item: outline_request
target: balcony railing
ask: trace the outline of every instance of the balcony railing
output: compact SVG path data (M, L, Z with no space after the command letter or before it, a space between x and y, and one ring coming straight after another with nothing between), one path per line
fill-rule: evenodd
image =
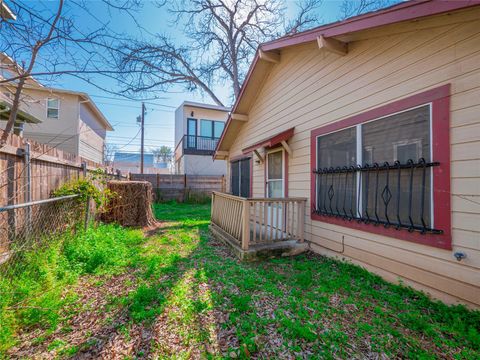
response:
M202 136L192 135L184 135L182 139L182 146L184 154L197 154L212 155L216 148L219 138Z
M245 198L218 192L212 192L211 224L218 230L225 234L243 250L247 250L252 246L290 240L304 241L304 227L306 198Z

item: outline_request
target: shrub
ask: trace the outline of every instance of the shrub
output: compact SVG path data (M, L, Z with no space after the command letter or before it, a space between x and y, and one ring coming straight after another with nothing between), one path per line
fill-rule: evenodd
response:
M85 201L90 198L95 202L98 211L103 211L108 203L115 195L115 194L106 187L106 175L101 169L97 169L86 177L65 183L59 188L53 192L53 196L57 197L76 194L80 194L79 201Z

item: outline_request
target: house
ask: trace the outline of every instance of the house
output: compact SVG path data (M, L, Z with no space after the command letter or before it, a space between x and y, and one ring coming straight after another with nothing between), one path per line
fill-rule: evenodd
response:
M54 88L44 86L33 78L28 78L23 88L19 115L16 126L23 131L23 136L41 143L47 144L97 163L103 163L106 132L114 129L87 93ZM15 87L11 84L1 84L0 89L0 106L3 110L0 119L7 121ZM17 66L11 58L2 53L1 58L1 78L12 78L15 73L13 68ZM4 128L6 121L1 121L0 127Z
M203 175L224 175L226 172L226 161L222 160L215 161L211 158L225 125L230 109L222 106L206 104L188 101L184 101L175 111L175 174Z
M112 166L116 169L120 170L122 174L132 173L136 174L140 174L140 162L141 158L139 153L123 152L118 152L118 151L114 154ZM164 162L157 162L153 153L144 153L144 174L170 174L169 164Z
M304 241L312 251L353 262L391 281L400 281L448 303L462 303L472 307L480 307L480 1L436 1L401 2L391 7L274 40L259 47L216 150L215 158L228 160L227 186L231 194L214 193L211 231L231 243L244 257L253 249L292 240Z

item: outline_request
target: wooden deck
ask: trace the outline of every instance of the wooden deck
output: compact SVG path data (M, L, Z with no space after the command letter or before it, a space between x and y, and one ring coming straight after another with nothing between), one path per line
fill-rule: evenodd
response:
M298 254L306 249L304 242L304 222L306 198L245 198L223 193L215 192L212 195L212 212L210 229L215 236L230 246L238 257L244 260L252 260L278 256L286 256Z

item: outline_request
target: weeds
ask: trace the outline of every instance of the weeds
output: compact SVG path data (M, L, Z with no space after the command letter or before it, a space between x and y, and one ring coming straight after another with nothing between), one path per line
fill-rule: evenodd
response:
M60 322L62 316L60 310L76 300L76 293L68 286L75 284L80 275L95 274L112 274L119 273L134 262L139 250L137 245L143 241L143 235L138 231L126 230L118 226L112 225L100 225L96 227L91 227L86 232L80 231L73 235L69 233L55 240L46 247L34 248L25 252L21 260L23 269L10 279L0 277L0 346L0 354L10 347L15 343L15 335L18 331L40 326L48 333L54 330Z
M108 300L107 305L99 310L109 314L100 320L111 328L108 338L116 347L104 350L119 357L138 358L363 358L367 357L396 358L446 358L471 359L480 357L480 312L470 311L462 306L449 306L429 299L426 295L403 286L388 283L358 266L311 254L254 263L243 263L230 256L224 246L210 239L207 229L209 221L209 205L169 204L155 204L155 214L162 223L162 229L142 240L140 233L110 226L99 226L81 246L61 247L43 261L35 260L35 264L51 264L42 278L74 284L79 275L92 272L99 284L110 275L130 271L129 291ZM67 357L80 352L85 357L97 358L102 356L95 341L97 333L84 336L81 342L71 344L65 339L78 339L78 335L69 337L70 331L82 333L82 329L71 329L67 332L57 331L55 338L49 337L47 331L43 340L58 357ZM56 307L51 317L58 316L64 300L76 293L67 289L61 297L52 295ZM121 352L129 344L144 344L132 346L127 355Z

